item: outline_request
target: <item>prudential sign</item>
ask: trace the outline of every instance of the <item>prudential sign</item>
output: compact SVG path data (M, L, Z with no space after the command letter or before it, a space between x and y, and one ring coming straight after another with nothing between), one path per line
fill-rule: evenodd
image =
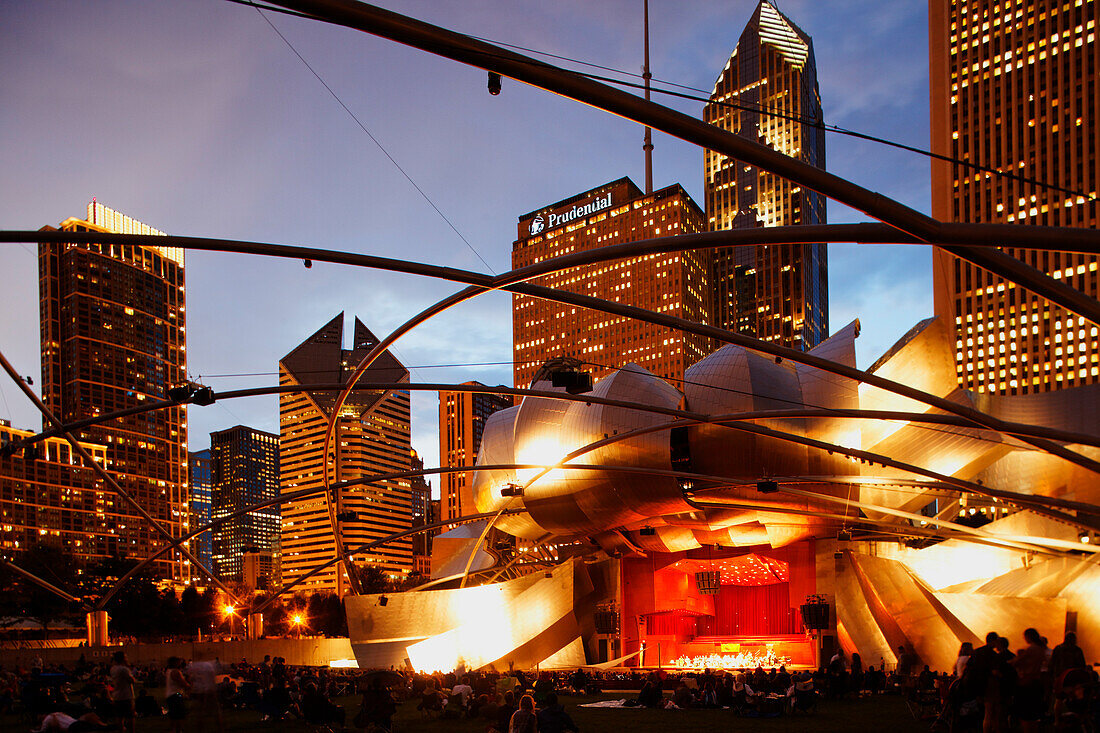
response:
M537 235L547 228L551 229L562 225L574 220L611 207L612 203L612 195L610 192L599 196L584 204L575 205L569 209L559 212L552 212L545 215L540 214L530 221L529 230L530 235Z

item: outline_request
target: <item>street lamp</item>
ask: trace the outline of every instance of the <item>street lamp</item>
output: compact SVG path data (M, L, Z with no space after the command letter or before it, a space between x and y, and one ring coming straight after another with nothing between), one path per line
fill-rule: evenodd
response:
M234 631L233 630L233 621L236 609L233 605L227 604L222 609L224 616L229 620L229 628L230 638L232 639Z

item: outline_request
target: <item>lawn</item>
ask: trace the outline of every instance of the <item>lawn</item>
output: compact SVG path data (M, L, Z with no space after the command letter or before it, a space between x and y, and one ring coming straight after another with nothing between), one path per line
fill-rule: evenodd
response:
M667 710L582 708L579 704L600 699L613 699L618 696L607 694L585 698L562 697L562 702L583 733L606 731L629 731L633 733L711 733L730 730L769 733L796 731L800 733L828 733L854 731L865 733L888 731L892 733L928 733L929 721L914 720L901 697L889 696L823 703L815 713L770 719L741 718L722 710ZM400 733L485 733L485 719L463 720L423 720L414 700L401 704L395 719L395 732ZM262 723L255 711L232 710L225 713L226 733L253 731L308 731L306 724L296 720ZM137 733L166 733L169 729L167 719L138 718ZM23 716L3 715L0 719L0 731L22 732L30 730ZM358 708L358 698L349 697L336 700L348 710L349 724ZM195 720L188 720L184 731L199 733Z

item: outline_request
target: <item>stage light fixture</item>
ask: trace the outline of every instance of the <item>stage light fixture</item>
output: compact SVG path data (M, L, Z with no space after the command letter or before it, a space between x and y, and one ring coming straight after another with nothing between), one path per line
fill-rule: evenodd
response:
M851 541L852 537L851 531L843 529L838 532L837 539L838 542L847 542Z
M555 371L551 375L551 381L553 387L564 387L569 394L580 394L590 392L593 387L592 375L587 372L572 370Z
M757 481L757 489L759 493L775 493L779 491L779 486L777 482L770 480Z
M193 389L191 385L179 385L168 389L167 392L168 399L174 402L183 402L189 399L193 393Z
M523 487L517 484L509 483L501 487L500 491L501 497L518 497L523 495Z
M303 262L304 268L308 269L312 268L312 263L311 259L304 259Z
M385 595L381 595L378 600L379 606L385 607L388 603L388 599Z
M501 94L502 84L501 74L489 71L488 74L488 81L487 86L489 94L493 96Z
M200 406L207 406L215 402L215 397L213 391L210 387L200 387L193 392L193 404Z
M644 536L652 536L656 535L656 528L649 526L645 526L639 530L639 535Z
M1079 535L1079 541L1084 544L1089 544L1092 540L1090 532L1086 531L1082 531Z

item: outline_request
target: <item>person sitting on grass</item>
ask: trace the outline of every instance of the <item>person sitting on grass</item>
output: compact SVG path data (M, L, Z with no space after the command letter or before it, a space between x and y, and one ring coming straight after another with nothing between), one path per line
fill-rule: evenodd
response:
M260 721L275 720L281 720L290 714L299 719L301 715L291 696L284 679L278 678L273 681L272 687L264 692L258 708L262 716Z
M509 726L512 716L517 710L514 693L508 690L504 695L503 701L497 710L496 719L494 723L489 726L488 730L498 733L509 733Z
M392 718L396 711L397 707L390 692L383 684L381 678L375 677L369 687L364 688L362 692L361 709L355 720L356 726L364 728L374 725L387 731L392 730Z
M437 689L435 679L429 677L426 681L425 686L421 695L421 701L417 707L425 716L429 716L433 713L441 713L447 700L445 696Z
M85 731L105 731L118 729L116 725L108 725L94 713L90 712L76 718L62 712L54 712L43 716L39 727L31 733L50 733L58 731L64 731L70 733L81 733Z
M535 703L534 698L530 695L523 695L520 701L518 710L514 712L509 722L508 733L539 733L538 720L535 710Z
M559 704L556 693L551 692L547 696L546 705L537 711L538 733L567 733L565 732L579 733L579 729L565 710L563 706Z
M808 712L816 709L818 694L815 688L812 673L805 671L794 677L794 683L790 693L792 709L796 711Z
M315 725L327 725L338 724L340 728L344 728L346 721L346 712L344 708L331 702L324 694L320 692L316 684L311 681L305 685L302 696L301 709L304 720L308 723Z
M672 701L678 708L685 709L695 707L695 699L692 691L688 688L685 677L681 677L678 684L673 693Z

